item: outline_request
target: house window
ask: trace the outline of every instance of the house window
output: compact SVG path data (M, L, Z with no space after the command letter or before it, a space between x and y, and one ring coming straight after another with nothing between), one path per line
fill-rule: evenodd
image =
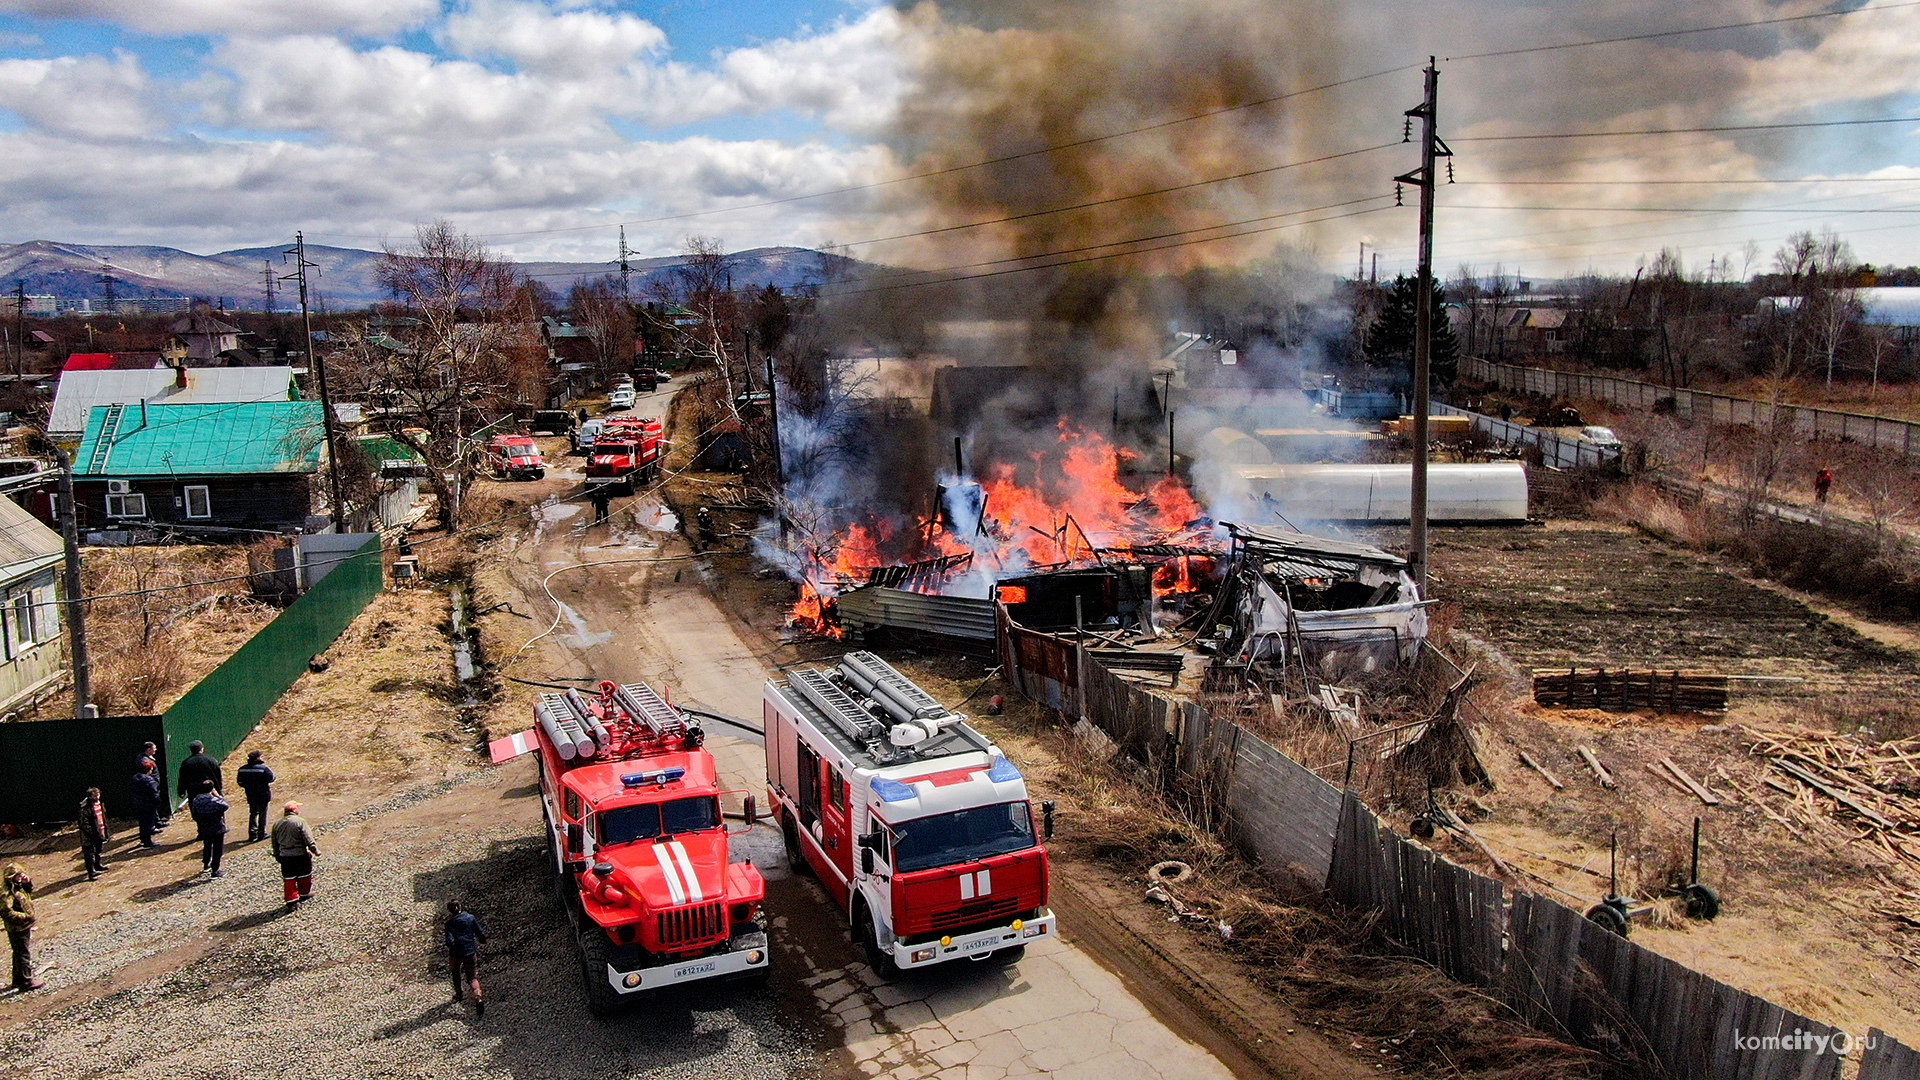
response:
M17 646L22 649L32 646L37 640L32 611L32 598L28 592L19 592L10 597L9 603L12 639Z
M209 487L204 485L185 486L185 516L189 519L207 519L212 517Z
M108 492L108 517L146 517L146 496L132 492Z

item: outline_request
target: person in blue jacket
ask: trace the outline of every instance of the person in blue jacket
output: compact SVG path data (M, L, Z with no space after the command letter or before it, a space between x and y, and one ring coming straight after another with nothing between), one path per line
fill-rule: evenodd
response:
M479 944L487 940L486 931L477 914L465 911L458 900L448 900L447 905L448 914L444 927L444 936L449 958L449 967L453 991L453 1001L457 1003L463 999L463 988L471 988L477 1017L484 1017L485 1004L477 974L477 953Z
M214 877L223 877L221 865L227 826L225 816L230 804L215 788L212 780L202 780L199 792L189 800L189 810L198 830L198 836L202 843L203 871Z
M267 834L267 821L269 805L271 801L271 786L275 779L273 771L263 762L263 752L257 750L249 752L247 763L236 771L236 781L245 793L249 812L247 841L252 842L264 840Z
M163 799L160 783L152 760L146 760L132 779L132 802L139 824L139 847L150 849L158 846L153 840Z

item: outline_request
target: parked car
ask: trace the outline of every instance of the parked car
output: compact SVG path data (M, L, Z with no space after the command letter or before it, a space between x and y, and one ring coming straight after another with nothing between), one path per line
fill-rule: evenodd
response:
M636 368L633 373L634 385L640 392L650 392L656 389L660 380L660 375L658 371L650 367Z
M574 416L570 411L562 410L536 410L533 415L532 430L537 433L542 432L555 435L564 435L572 432L575 421Z
M1587 442L1597 445L1603 449L1618 450L1622 449L1622 442L1609 427L1594 425L1584 426L1580 434L1580 438Z
M582 423L573 431L572 442L574 453L586 454L590 450L607 422L604 418L590 418Z
M489 439L484 451L485 466L497 477L503 479L539 479L544 477L544 464L537 445L531 436L514 434L510 435L496 435Z
M630 387L619 387L609 393L607 410L624 410L632 407L636 398L635 391Z

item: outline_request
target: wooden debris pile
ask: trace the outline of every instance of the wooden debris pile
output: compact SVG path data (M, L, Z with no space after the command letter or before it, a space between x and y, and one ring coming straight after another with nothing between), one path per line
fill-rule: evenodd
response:
M1764 779L1767 786L1791 799L1789 806L1806 825L1834 817L1844 818L1848 830L1857 832L1856 841L1877 849L1894 862L1920 868L1920 737L1872 745L1844 733L1760 730L1748 728L1753 753L1768 758L1774 773ZM1763 804L1762 808L1772 818L1798 834L1792 823Z
M1534 702L1544 707L1620 710L1647 709L1669 712L1710 713L1727 710L1729 678L1724 674L1608 668L1575 669L1534 670L1533 677Z

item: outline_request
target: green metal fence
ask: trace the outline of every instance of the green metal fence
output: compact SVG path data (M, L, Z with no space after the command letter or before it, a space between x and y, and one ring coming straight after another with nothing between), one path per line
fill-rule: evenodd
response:
M378 536L373 538L340 564L175 703L165 714L163 747L174 761L185 758L189 741L203 741L209 754L221 760L238 747L291 685L306 671L311 657L325 650L383 587L383 570Z
M161 716L123 716L86 719L64 719L0 724L0 823L21 824L75 820L82 793L90 786L100 787L109 816L131 817L131 778L136 757L144 742L162 743L163 725Z

